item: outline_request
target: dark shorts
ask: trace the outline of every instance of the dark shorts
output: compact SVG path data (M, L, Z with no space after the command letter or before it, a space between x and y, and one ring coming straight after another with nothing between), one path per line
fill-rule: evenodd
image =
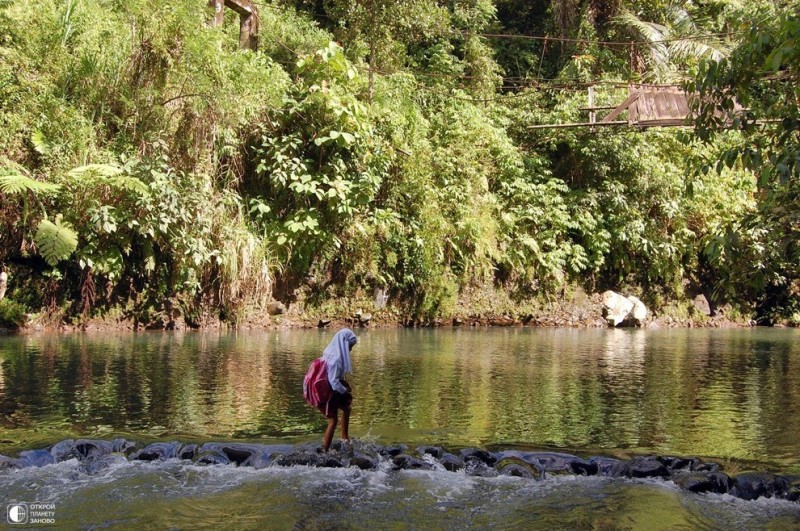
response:
M349 391L350 387L348 383L342 380L343 385L349 390L346 394L341 394L334 391L332 398L325 404L319 406L320 411L328 418L336 418L339 410L350 409L352 402L352 395Z

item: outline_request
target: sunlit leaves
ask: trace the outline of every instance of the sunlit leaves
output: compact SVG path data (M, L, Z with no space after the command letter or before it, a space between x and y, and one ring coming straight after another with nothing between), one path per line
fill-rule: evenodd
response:
M35 180L23 175L5 175L0 177L0 191L9 194L21 194L25 192L42 193L50 193L58 191L60 187L56 184Z
M40 254L50 266L56 266L58 262L67 258L76 250L78 243L78 236L70 224L62 221L59 216L54 223L47 219L43 219L39 224L35 237L35 240Z

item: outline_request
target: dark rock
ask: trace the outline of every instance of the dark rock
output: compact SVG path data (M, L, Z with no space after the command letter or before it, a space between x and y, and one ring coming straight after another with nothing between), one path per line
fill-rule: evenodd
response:
M790 485L788 479L769 473L760 473L755 472L738 474L735 478L733 486L730 490L730 494L746 500L752 500L762 497L772 498L773 497L785 497L789 490Z
M321 454L318 460L318 466L328 468L343 468L344 466L341 460L329 454Z
M81 466L86 474L90 475L94 475L106 469L114 463L126 459L121 456L114 456L110 454L103 455L94 454L82 461Z
M18 462L20 460L1 455L0 456L0 470L4 470L11 469L21 468Z
M377 460L374 458L365 454L357 452L348 460L348 466L353 466L357 467L362 470L368 470L377 468Z
M465 460L465 471L466 475L480 477L497 477L499 473L494 467L476 458Z
M178 453L178 457L181 459L190 460L194 459L197 452L198 444L187 444L183 445Z
M340 459L330 454L323 453L301 448L279 456L275 459L275 463L282 466L305 466L335 468L343 468L343 463Z
M617 459L599 456L594 456L589 458L589 462L597 466L597 474L606 477L617 477L626 476L628 473L628 463Z
M32 450L24 451L20 453L20 461L26 461L30 464L26 466L34 466L39 467L55 463L55 459L49 451L45 449Z
M498 458L497 456L485 450L473 448L468 448L460 450L460 456L465 462L473 460L477 460L482 462L491 467L497 462Z
M129 441L123 438L117 438L112 441L112 453L120 453L126 456L130 456L136 450L139 445L138 443L133 441Z
M352 455L353 451L352 443L349 443L342 440L333 441L330 447L330 450L347 456Z
M223 454L214 452L210 452L202 453L198 452L198 453L194 459L194 462L199 464L214 465L228 465L232 462Z
M679 471L672 475L672 481L681 488L690 492L699 493L712 493L723 494L728 492L734 481L725 474L716 472L704 473Z
M56 462L60 462L79 457L78 452L75 445L75 441L71 439L63 440L50 447L50 452Z
M317 326L319 327L317 328L325 328L330 325L331 321L330 319L320 319Z
M510 463L505 465L498 469L499 474L501 475L519 477L531 479L534 478L534 474L531 472L529 467L527 466L515 463Z
M179 457L179 452L181 448L181 444L178 442L162 443L160 442L151 444L135 452L131 455L130 459L134 460L149 461L170 459Z
M681 470L688 471L693 471L697 470L699 466L703 464L699 459L690 457L686 458L669 456L662 456L657 458L671 471Z
M506 451L499 454L499 458L510 457L515 457L534 467L555 475L566 474L592 475L597 474L598 468L597 464L585 460L570 454L554 452L532 452Z
M222 446L222 450L231 461L236 463L239 466L251 466L253 462L261 457L265 450L265 445L237 443L230 443Z
M420 456L423 456L427 454L432 456L437 459L440 459L444 453L443 448L436 446L417 446L417 451Z
M454 472L465 468L465 464L463 460L459 457L449 453L445 453L439 460L439 461L445 469L451 472Z
M786 478L788 482L788 487L786 495L786 499L790 501L796 502L800 500L800 476L793 476Z
M315 452L301 451L293 451L278 457L275 461L275 463L281 466L318 466L319 458L320 455Z
M407 454L401 454L393 457L394 469L411 470L428 470L432 469L432 465L424 460L413 457Z
M91 440L81 439L76 441L75 442L75 449L77 453L77 457L81 460L97 457L107 456L112 453L113 447L110 442L102 440Z
M582 475L586 476L595 475L598 473L598 468L597 464L589 461L578 458L569 462L569 465L572 472L577 475Z
M501 452L499 455L500 458L494 466L501 475L513 475L521 477L527 477L541 479L545 479L545 468L534 458L525 459L516 455L506 455L509 454L520 454L520 452L513 452ZM523 475L520 471L520 467L528 472Z
M395 457L396 456L407 451L409 446L403 444L397 445L387 446L379 450L379 454L383 456Z
M628 473L631 477L636 478L669 477L669 472L666 466L656 457L639 457L631 460L628 464Z
M720 464L711 462L707 462L705 463L700 463L695 465L694 470L701 472L716 472L720 471Z
M276 458L284 454L292 451L292 445L284 444L277 445L257 445L261 450L254 453L242 466L249 466L258 469L263 469L272 464Z
M208 443L204 444L197 450L199 454L212 453L225 456L230 462L234 463L238 466L253 466L256 460L262 459L262 455L266 449L265 445L252 444L231 442L232 443Z

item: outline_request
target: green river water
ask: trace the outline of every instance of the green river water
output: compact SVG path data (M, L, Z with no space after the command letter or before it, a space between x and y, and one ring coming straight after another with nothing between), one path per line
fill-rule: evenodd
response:
M647 454L695 456L721 463L726 471L766 470L786 475L800 474L800 331L764 329L728 330L465 329L355 330L360 340L352 354L354 401L351 435L362 441L466 447L539 449L624 458ZM800 504L766 498L747 502L725 495L686 493L668 481L565 477L536 481L514 477L479 478L451 472L292 468L247 469L230 466L199 466L187 461L130 462L123 459L96 473L87 473L75 461L19 470L0 470L0 503L48 503L54 507L56 528L409 529L584 529L800 529ZM0 336L0 454L14 455L21 450L45 447L64 438L127 438L143 442L229 440L268 443L299 443L319 440L325 423L321 415L302 400L301 382L309 362L320 354L334 332L313 330L254 333L168 333Z

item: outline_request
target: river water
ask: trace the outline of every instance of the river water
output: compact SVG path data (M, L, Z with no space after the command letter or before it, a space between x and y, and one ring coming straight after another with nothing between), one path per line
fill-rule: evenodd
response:
M647 454L695 456L721 463L726 471L768 470L786 475L800 474L800 331L764 329L730 330L464 329L356 330L360 342L353 351L354 374L349 379L355 395L351 435L364 442L549 450L624 458ZM121 457L102 470L89 473L74 460L38 468L0 471L0 502L52 503L58 527L230 527L240 529L401 529L476 528L716 529L749 528L790 529L800 527L800 504L771 499L745 501L726 495L688 493L665 481L566 476L539 481L513 477L479 478L456 472L291 468L271 467L261 470L221 466L199 466L187 461L130 462ZM232 440L267 443L299 443L319 440L325 423L321 415L302 400L301 383L307 366L329 342L333 331L283 331L266 333L155 333L95 335L34 335L0 338L0 454L15 455L20 450L45 447L64 438L127 438L143 442Z

